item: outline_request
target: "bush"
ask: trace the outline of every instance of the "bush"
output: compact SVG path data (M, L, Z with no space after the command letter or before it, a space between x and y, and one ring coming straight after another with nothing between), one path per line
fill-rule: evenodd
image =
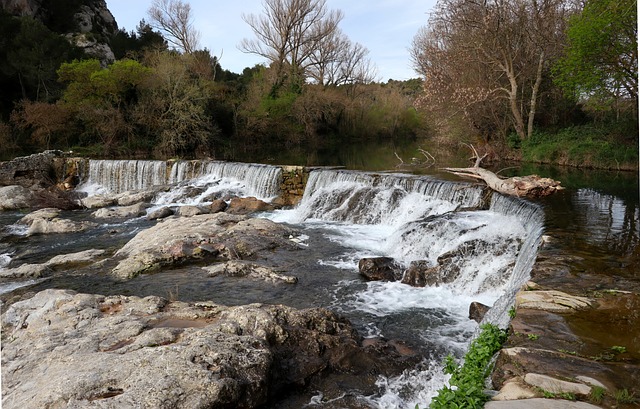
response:
M490 371L490 362L493 356L501 347L507 337L506 331L491 324L486 324L481 327L483 332L472 342L468 352L465 356L463 365L457 365L451 355L446 358L444 372L451 375L450 387L444 386L430 404L431 409L446 409L465 408L469 409L482 408L489 397L484 394L484 382Z
M530 139L521 142L522 161L542 163L555 163L563 165L608 169L631 170L638 168L638 153L637 136L631 139L626 133L622 134L619 128L613 125L597 127L590 125L586 125L562 129L556 133L546 132L535 132Z

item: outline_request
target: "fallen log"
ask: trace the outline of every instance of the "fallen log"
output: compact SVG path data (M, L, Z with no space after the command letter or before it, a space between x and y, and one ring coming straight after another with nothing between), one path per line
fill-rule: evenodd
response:
M479 180L483 180L488 187L500 193L512 196L534 198L548 196L560 190L564 189L559 182L549 178L543 178L537 175L531 175L519 177L502 178L493 172L478 166L466 168L444 168L443 170L462 177L468 177Z
M549 178L543 178L537 175L519 176L504 178L484 168L480 167L480 163L487 155L480 157L474 147L471 146L475 154L476 161L473 167L463 168L443 168L443 170L456 175L484 181L487 186L497 192L507 195L531 198L545 197L563 189L560 182Z

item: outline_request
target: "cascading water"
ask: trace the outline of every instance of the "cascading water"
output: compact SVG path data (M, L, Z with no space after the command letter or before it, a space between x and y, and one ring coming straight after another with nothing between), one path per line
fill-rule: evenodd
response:
M476 301L495 306L484 320L505 327L508 323L507 309L512 305L516 291L526 280L533 264L542 232L543 222L542 210L527 202L494 194L490 203L484 203L486 191L480 186L440 181L427 177L392 174L372 174L339 170L318 170L311 173L303 199L296 209L276 213L269 217L274 220L323 230L328 238L348 248L348 253L320 262L353 271L355 280L359 258L374 256L390 256L407 268L412 262L423 262L430 266L441 266L440 274L451 279L436 286L418 288L395 282L369 282L364 289L336 300L333 307L358 318L370 336L386 336L394 322L412 317L417 334L434 352L425 360L424 369L416 369L394 379L380 378L379 385L383 391L380 396L362 398L377 407L410 407L427 405L445 381L440 363L446 354L453 351L459 356L463 353L478 327L467 318L469 302ZM349 285L348 279L339 285Z
M171 185L182 185L178 187L195 187L203 189L201 194L192 199L189 204L196 204L217 192L232 192L240 196L253 196L268 201L279 194L281 168L267 165L210 161L166 161L126 160L90 160L88 175L83 175L84 182L79 190L92 194L99 193L121 193L125 191L148 189L154 186ZM185 190L175 189L164 196L158 198L159 204L164 204L180 202L180 196Z

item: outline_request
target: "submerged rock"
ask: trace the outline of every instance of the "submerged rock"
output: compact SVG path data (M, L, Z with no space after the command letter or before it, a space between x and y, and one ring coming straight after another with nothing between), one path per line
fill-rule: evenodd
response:
M317 308L298 310L283 306L254 304L236 307L226 307L207 302L192 303L172 302L152 296L146 298L81 294L66 290L45 290L28 299L11 305L2 316L3 349L2 354L2 393L4 409L32 407L98 407L109 408L140 407L222 408L233 407L253 408L267 404L271 398L284 396L290 388L298 388L324 373L359 374L376 367L376 358L360 346L360 338L348 321L327 310ZM389 358L400 361L396 355Z
M249 277L266 281L277 282L282 282L294 284L298 282L297 277L284 275L279 273L268 267L262 266L252 263L248 263L235 260L203 268L208 272L209 276L214 277L220 275L226 275L232 277Z
M118 277L124 279L132 278L141 273L154 271L161 267L208 258L221 261L239 259L250 259L256 256L259 252L267 250L272 251L278 248L299 249L296 245L286 240L293 231L286 227L265 219L256 219L223 213L201 215L185 218L174 218L164 219L154 226L139 233L114 255L120 259L119 264L111 271Z

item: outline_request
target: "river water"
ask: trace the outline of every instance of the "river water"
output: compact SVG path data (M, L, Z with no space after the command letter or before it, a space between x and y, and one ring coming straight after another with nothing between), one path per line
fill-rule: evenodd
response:
M425 407L445 381L440 364L448 353L461 357L479 325L467 318L469 303L477 301L494 306L485 320L506 326L515 291L526 281L544 233L554 238L550 245L559 254L579 254L583 259L575 268L600 269L603 274L640 282L638 246L640 239L640 211L637 179L632 175L605 173L593 179L567 172L568 190L537 203L495 195L488 197L485 190L476 185L444 180L441 174L424 175L320 169L312 172L302 201L298 207L257 215L296 228L301 249L294 257L280 260L290 274L300 278L295 286L207 276L200 266L182 267L136 278L127 282L115 281L102 270L89 267L38 281L0 283L4 301L18 292L57 288L68 288L88 293L138 295L155 295L188 301L211 300L222 304L237 305L257 302L289 305L297 308L326 307L346 315L364 337L381 337L404 342L425 358L419 366L395 379L379 378L377 391L356 396L364 405L383 408ZM280 168L266 165L210 162L204 165L185 162L174 164L152 161L92 161L83 189L90 194L144 188L157 184L172 184L172 189L153 198L154 205L206 204L213 198L228 194L272 199L277 193ZM109 222L81 234L27 237L15 221L23 215L15 212L0 213L0 268L16 267L23 263L42 263L56 255L100 247L112 253L141 230L154 224L142 218ZM363 257L390 256L404 266L421 259L434 266L442 255L449 255L445 271L456 277L452 282L433 287L415 288L396 282L366 282L358 275L358 261ZM78 220L91 220L89 211L64 212L62 217ZM310 407L321 407L319 393L308 398Z

